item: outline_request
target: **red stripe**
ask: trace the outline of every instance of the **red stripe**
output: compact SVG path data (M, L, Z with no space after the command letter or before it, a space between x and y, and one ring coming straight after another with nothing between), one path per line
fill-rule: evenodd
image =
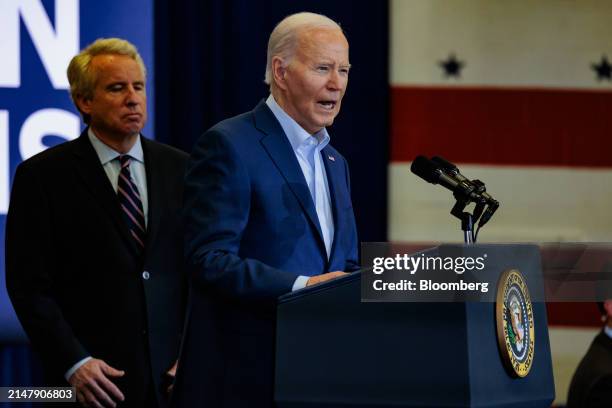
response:
M120 173L120 177L130 188L133 193L139 200L141 199L136 185L128 179L124 173Z
M134 216L127 208L124 204L121 204L122 209L123 209L125 214L128 215L128 216L138 228L144 232L144 228L143 225L141 225L139 220L136 220L136 218Z
M513 165L612 167L612 92L576 90L475 88L405 87L396 86L391 89L391 161L411 161L418 155L440 155L453 162Z
M140 246L144 248L144 244L143 242L138 236L134 230L130 230L131 233L133 237L140 245Z
M119 186L118 187L118 191L129 201L132 206L138 213L140 215L143 217L144 217L143 211L139 208L129 196L125 190Z
M548 303L547 308L548 324L552 326L567 326L590 327L603 327L599 310L596 303L590 302L582 303L576 302L568 303Z

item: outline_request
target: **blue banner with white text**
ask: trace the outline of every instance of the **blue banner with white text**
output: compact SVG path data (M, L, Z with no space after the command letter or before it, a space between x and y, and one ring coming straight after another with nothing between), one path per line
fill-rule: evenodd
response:
M8 210L12 178L19 163L52 146L78 137L84 126L77 111L70 100L66 69L71 58L83 48L99 37L118 37L126 39L136 45L147 67L147 81L148 117L153 118L154 96L152 85L154 81L153 50L153 0L107 0L102 2L94 0L1 0L0 6L0 133L0 343L23 341L25 337L12 308L5 286L5 270L4 238L6 215ZM153 137L153 124L151 120L142 132L149 137ZM32 256L38 256L39 248L32 248Z

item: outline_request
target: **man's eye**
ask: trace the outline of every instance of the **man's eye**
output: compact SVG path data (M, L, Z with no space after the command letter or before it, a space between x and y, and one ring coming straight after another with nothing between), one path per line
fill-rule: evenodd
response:
M317 71L322 72L326 72L330 69L326 66L318 66L317 69Z
M340 71L341 74L348 75L349 71L349 69L347 68L341 68Z

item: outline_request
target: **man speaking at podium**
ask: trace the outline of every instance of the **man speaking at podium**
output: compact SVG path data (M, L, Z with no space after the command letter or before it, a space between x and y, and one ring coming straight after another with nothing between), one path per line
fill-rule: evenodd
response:
M309 13L300 13L288 17L277 25L269 39L265 81L270 85L271 95L252 111L221 122L205 133L196 144L189 163L185 186L186 250L192 273L194 292L190 319L184 342L175 391L176 405L184 407L210 406L273 406L275 303L278 296L304 287L331 279L357 269L357 234L350 196L349 175L346 161L329 143L330 137L326 129L338 114L349 76L348 43L339 25L325 16Z

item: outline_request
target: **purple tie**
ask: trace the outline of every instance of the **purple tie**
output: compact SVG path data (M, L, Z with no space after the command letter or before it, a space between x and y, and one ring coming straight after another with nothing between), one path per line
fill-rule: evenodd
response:
M121 155L119 158L121 168L118 179L118 188L117 192L120 205L129 229L130 233L139 249L144 251L144 246L146 231L145 220L141 198L136 185L131 177L130 168L131 157L127 155Z

